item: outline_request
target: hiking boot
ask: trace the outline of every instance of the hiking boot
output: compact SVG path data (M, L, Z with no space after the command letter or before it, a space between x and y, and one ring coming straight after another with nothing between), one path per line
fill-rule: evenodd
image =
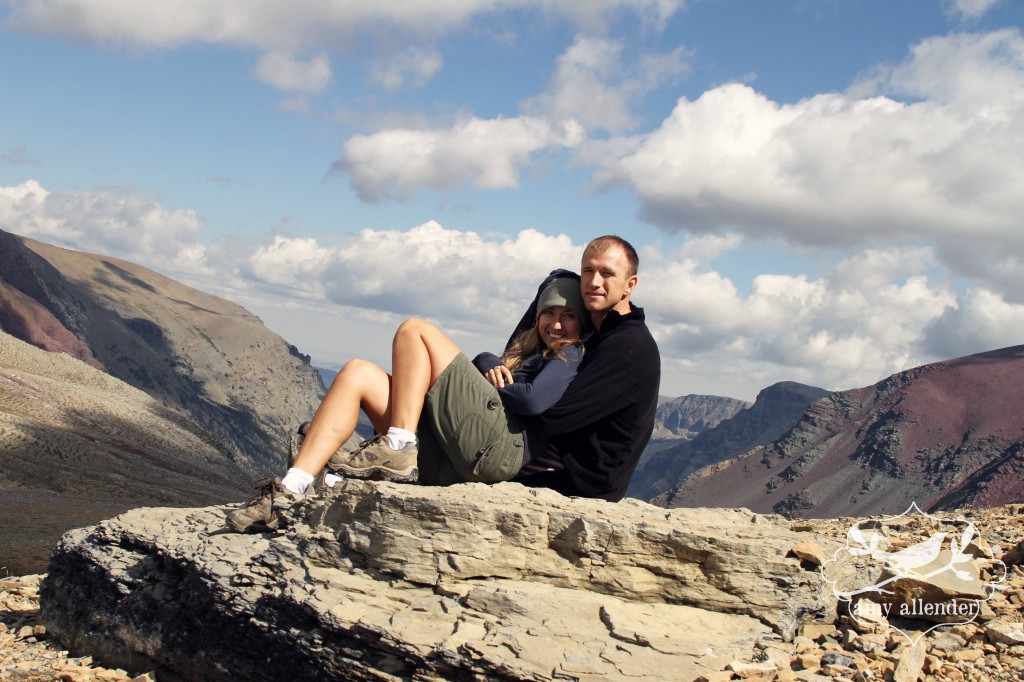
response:
M333 487L344 480L344 476L337 471L330 468L330 463L324 467L316 477L307 492L307 494L318 494L329 488ZM350 453L344 453L347 458Z
M242 533L259 533L278 530L282 524L277 509L302 498L285 488L277 478L265 478L257 481L253 484L253 488L260 491L259 495L250 500L244 507L231 511L226 514L227 525L234 531Z
M299 425L292 435L289 444L289 461L293 465L298 455L305 437L311 424L311 421L306 421ZM327 465L328 469L335 465L346 461L350 458L351 453L339 448L332 456Z
M336 462L333 457L328 467L349 477L370 480L380 480L400 482L416 482L418 478L418 469L417 464L418 450L415 444L411 444L400 450L390 448L383 436L378 435L360 444L359 448L348 455L344 462Z

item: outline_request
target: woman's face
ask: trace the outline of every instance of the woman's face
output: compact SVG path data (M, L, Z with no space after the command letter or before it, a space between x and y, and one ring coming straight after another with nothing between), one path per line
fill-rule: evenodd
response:
M543 343L549 347L555 342L565 339L579 339L582 332L582 322L577 314L567 307L561 306L553 306L542 311L538 319L538 332Z

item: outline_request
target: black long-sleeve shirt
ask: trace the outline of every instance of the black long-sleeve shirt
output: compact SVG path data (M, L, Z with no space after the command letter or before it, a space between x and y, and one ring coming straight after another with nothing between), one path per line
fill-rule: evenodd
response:
M624 316L613 310L603 320L599 331L589 337L585 344L585 354L574 379L558 402L540 417L540 426L550 439L547 453L561 461L562 469L521 476L516 479L525 484L552 488L564 494L618 501L624 496L627 486L653 430L660 379L660 356L657 345L646 325L643 309L631 305L631 311Z

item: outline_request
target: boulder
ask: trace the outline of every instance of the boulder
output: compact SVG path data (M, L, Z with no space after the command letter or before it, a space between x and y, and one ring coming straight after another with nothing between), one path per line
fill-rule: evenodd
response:
M444 488L349 480L293 505L286 513L287 531L245 536L224 529L224 506L195 509L143 508L65 535L55 552L41 590L41 619L71 650L88 652L126 670L155 670L161 680L495 679L689 680L723 670L730 662L750 658L755 641L765 636L790 638L801 621L835 619L835 602L818 572L790 552L802 541L829 542L791 529L785 518L737 509L663 509L629 499L619 504L573 498L516 484L466 484Z

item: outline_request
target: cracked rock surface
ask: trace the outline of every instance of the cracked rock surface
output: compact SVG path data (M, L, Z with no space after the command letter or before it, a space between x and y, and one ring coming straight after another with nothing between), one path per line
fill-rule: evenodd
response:
M225 508L134 510L94 526L68 532L55 552L42 588L42 622L73 650L91 652L107 664L133 671L154 671L160 679L221 680L331 679L692 680L751 657L756 642L766 636L790 641L801 622L834 619L835 604L815 568L790 551L810 538L781 517L726 509L663 509L630 500L618 504L571 498L514 484L472 484L438 488L350 480L292 506L286 531L253 536L230 533L222 526Z

